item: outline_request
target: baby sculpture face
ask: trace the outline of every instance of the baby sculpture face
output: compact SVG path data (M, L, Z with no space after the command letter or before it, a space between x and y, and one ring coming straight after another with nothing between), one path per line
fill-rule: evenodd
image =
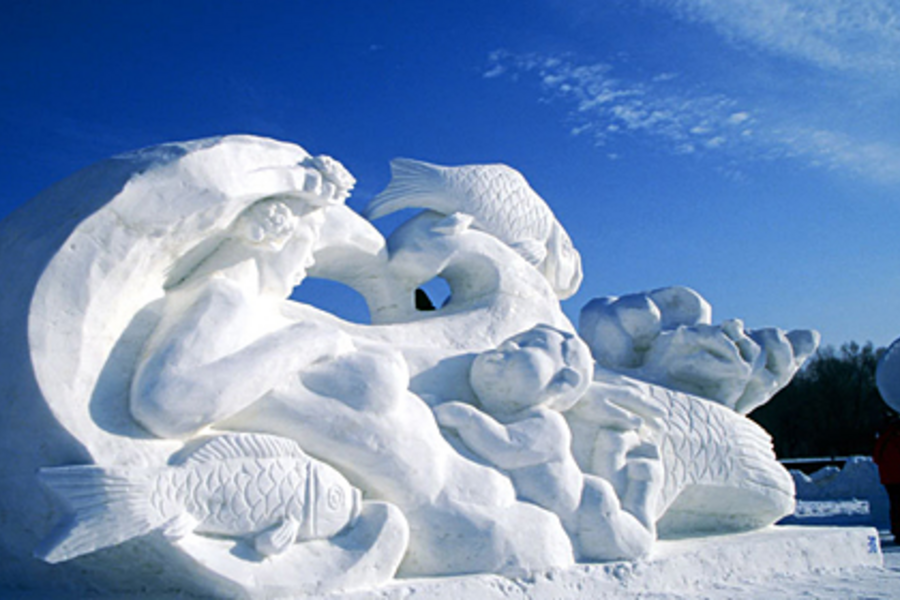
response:
M470 382L483 407L492 414L513 414L544 403L551 399L549 388L567 367L564 352L564 343L566 339L562 333L547 327L540 326L509 338L495 349L480 354L475 360L470 371Z

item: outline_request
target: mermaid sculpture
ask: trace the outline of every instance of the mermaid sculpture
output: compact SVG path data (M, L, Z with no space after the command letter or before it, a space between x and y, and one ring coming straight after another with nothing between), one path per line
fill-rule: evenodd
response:
M122 593L159 570L168 573L166 583L201 593L262 595L318 593L379 586L395 577L487 573L519 575L581 561L640 558L652 548L657 532L756 528L772 523L792 508L792 483L775 461L767 435L739 414L771 396L816 345L812 333L738 335L736 324L724 328L744 378L739 393L696 395L728 387L730 374L712 373L723 386L689 386L661 367L685 356L667 331L708 325L702 319L674 326L679 288L647 295L648 315L611 301L589 310L581 341L558 305L582 280L580 257L547 205L515 170L494 165L453 170L407 161L396 182L368 210L373 218L399 207L425 207L385 239L370 223L343 204L355 181L337 161L287 144L245 135L156 147L101 163L50 189L0 231L5 249L32 235L38 249L17 265L29 290L3 299L4 323L29 322L9 351L31 357L12 388L10 414L27 415L0 437L20 453L22 471L7 475L32 488L38 468L50 494L31 489L37 503L0 495L2 514L16 516L3 568L25 585L47 578L49 567L30 553L55 564L55 581ZM366 298L374 324L360 326L287 298L307 274L350 284ZM507 371L486 369L497 354L533 338L544 344L534 355L560 359L545 374L543 357ZM432 312L417 311L413 299L416 288L436 276L450 284L450 301ZM47 228L43 216L68 203L69 219ZM537 395L519 384L545 378L554 383ZM556 352L561 339L577 350L575 363ZM552 482L562 493L548 498L541 482ZM41 446L33 443L34 428L47 432ZM707 519L690 520L700 506Z

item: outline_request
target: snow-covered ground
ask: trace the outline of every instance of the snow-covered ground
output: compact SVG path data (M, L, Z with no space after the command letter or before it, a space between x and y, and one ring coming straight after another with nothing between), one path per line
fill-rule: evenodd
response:
M800 576L788 574L772 576L769 580L748 585L734 584L714 584L701 591L688 594L666 594L641 596L646 598L724 599L739 598L763 598L767 600L802 598L833 599L900 599L900 546L893 545L893 538L888 534L882 546L885 565L881 568L864 567L835 570L823 570Z
M727 598L821 598L825 599L870 598L900 598L900 549L889 532L888 497L879 481L877 468L868 457L849 457L843 468L826 467L808 476L799 471L792 470L797 487L798 507L794 516L782 522L809 525L849 526L872 525L879 529L884 563L882 568L867 567L840 569L824 569L801 575L793 574L774 575L767 581L746 585L724 583L711 585L701 592L673 597L722 599Z

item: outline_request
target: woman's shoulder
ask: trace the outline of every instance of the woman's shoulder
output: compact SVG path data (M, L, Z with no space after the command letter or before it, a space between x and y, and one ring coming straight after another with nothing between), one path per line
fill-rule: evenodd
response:
M239 310L249 308L257 296L229 277L215 275L191 282L170 291L167 295L168 312L182 313L187 311L194 312L199 311L203 312L221 310Z

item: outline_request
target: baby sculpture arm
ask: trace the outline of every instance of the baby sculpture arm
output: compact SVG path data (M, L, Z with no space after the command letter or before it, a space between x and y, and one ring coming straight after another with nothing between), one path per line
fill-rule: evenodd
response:
M459 402L448 402L432 408L440 426L455 430L466 445L479 455L504 470L513 470L558 460L564 454L569 441L568 428L560 415L548 409L510 424L503 424L471 405Z

